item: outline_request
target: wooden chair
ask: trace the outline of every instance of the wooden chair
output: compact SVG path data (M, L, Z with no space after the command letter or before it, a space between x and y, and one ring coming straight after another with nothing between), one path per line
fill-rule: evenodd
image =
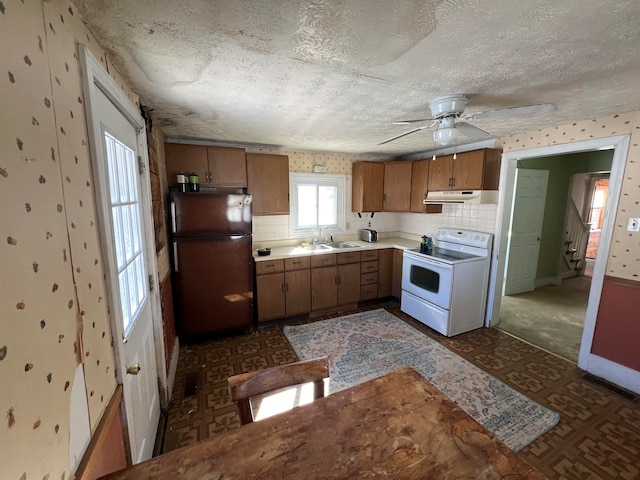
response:
M309 382L314 382L314 399L322 398L324 394L324 384L323 379L329 377L328 356L316 359L301 361L252 372L232 376L228 378L228 385L231 398L236 403L242 425L253 422L249 398L286 387L298 385Z

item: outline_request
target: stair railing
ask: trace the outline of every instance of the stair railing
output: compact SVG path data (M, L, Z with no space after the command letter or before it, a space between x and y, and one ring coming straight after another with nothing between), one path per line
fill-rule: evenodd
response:
M591 224L584 222L580 213L572 198L570 198L568 202L565 243L565 249L563 257L568 267L573 270L580 271L584 269L586 265L585 259L589 234Z

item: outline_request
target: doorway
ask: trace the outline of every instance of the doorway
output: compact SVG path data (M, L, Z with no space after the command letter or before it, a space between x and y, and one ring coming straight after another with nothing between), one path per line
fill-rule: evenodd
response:
M151 220L151 206L144 122L137 110L95 58L83 44L79 46L84 72L84 91L100 232L100 237L108 289L114 352L117 364L116 381L123 386L123 399L129 440L128 444L132 463L138 463L152 456L156 431L160 414L160 376L158 372L158 336L156 332L161 326L158 308L159 301L154 274L157 270Z
M600 233L604 219L608 178L613 152L609 150L527 159L518 162L506 260L507 265L499 324L497 328L518 338L575 363L578 359L589 295L595 252L587 259L588 241L590 230ZM516 247L527 237L530 248L523 250ZM519 278L528 278L528 282L518 282Z
M556 145L513 152L503 153L498 210L498 222L492 259L492 270L489 288L489 304L487 310L487 326L499 324L502 299L502 288L506 263L509 226L509 221L511 217L515 190L515 174L520 161L532 159L538 159L584 152L597 152L601 150L613 150L608 195L591 285L588 295L588 300L578 358L578 367L604 378L613 380L622 366L607 364L608 372L601 367L602 360L591 353L591 349L604 278L606 263L609 253L614 225L615 212L618 207L621 183L629 146L629 136L613 137Z
M593 265L594 265L602 228L604 221L604 215L609 189L609 173L604 174L594 174L590 176L588 196L586 204L588 208L587 215L589 219L590 228L585 256L585 269L584 274L591 277L593 274Z

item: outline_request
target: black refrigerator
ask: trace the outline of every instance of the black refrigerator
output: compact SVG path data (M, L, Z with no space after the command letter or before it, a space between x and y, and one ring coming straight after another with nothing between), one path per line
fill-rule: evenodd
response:
M186 193L171 192L170 205L173 251L173 264L175 276L175 302L179 333L190 342L197 342L211 334L240 329L249 330L252 325L252 304L253 296L252 273L252 240L251 195L240 194Z

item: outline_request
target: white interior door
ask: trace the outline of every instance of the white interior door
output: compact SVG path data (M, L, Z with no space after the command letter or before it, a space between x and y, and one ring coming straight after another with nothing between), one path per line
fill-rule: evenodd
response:
M549 171L543 170L517 169L516 185L510 232L504 294L511 295L535 290L535 285L544 212Z
M90 90L90 117L93 124L92 135L98 209L110 298L110 310L113 320L115 349L118 365L118 381L123 384L123 392L130 443L132 462L137 463L152 456L160 412L159 392L154 333L154 307L149 286L153 252L149 218L143 214L151 211L147 175L143 176L139 151L145 133L136 128L99 86L92 82L88 86Z

